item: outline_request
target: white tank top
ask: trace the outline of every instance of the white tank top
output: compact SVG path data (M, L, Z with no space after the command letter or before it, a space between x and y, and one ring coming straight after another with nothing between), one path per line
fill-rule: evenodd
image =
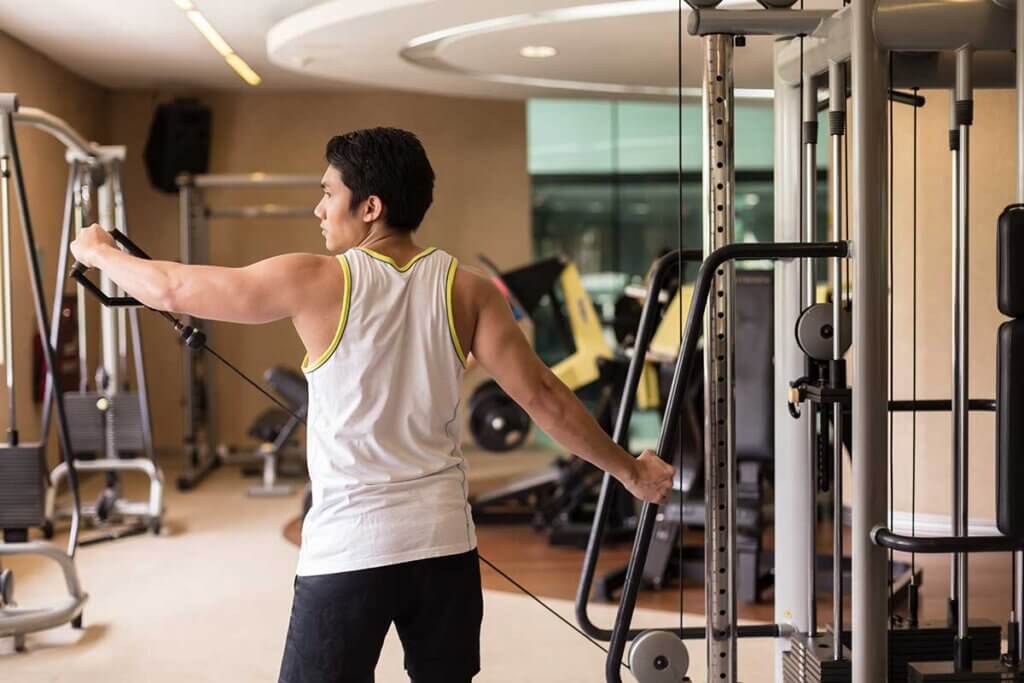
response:
M455 327L451 304L457 259L437 249L427 249L401 268L391 258L359 247L339 256L339 276L345 279L345 300L332 346L314 363L302 362L309 389L307 457L312 489L312 506L303 523L298 575L311 575L344 572L466 552L476 547L475 531L467 498L466 464L460 449L460 426L457 415L465 358Z

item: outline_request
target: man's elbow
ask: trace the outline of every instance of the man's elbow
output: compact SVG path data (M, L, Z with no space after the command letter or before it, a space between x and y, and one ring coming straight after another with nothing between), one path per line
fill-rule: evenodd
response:
M534 382L524 409L537 421L553 424L563 421L567 411L563 395L566 387L553 375L549 372L541 372Z

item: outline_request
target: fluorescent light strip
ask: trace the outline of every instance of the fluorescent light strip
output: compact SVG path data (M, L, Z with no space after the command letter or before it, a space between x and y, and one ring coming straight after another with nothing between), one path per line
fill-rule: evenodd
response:
M230 67L247 83L252 86L260 85L262 79L230 46L226 41L190 0L175 0L176 4L185 12L187 18L211 45L225 60Z

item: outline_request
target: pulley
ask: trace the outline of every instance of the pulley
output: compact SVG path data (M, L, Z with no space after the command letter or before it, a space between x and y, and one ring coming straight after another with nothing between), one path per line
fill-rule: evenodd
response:
M832 303L817 303L805 309L798 319L796 325L796 340L801 350L811 359L819 361L827 361L833 359L833 339L835 334ZM845 353L850 347L852 336L852 317L850 311L845 308L841 312L841 355Z
M666 631L646 631L633 640L628 656L630 669L639 683L681 683L688 680L686 676L689 664L688 652L682 640L674 634Z

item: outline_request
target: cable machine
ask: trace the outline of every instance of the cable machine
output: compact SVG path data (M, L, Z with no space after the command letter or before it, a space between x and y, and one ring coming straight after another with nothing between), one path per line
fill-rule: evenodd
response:
M0 567L0 637L13 637L16 650L24 651L26 634L70 624L81 629L83 608L88 596L82 589L74 560L78 544L80 520L77 473L70 438L70 430L60 386L45 308L42 279L13 121L19 112L17 96L11 93L0 94L0 264L2 268L2 295L0 299L2 355L6 378L7 408L6 443L0 445L0 528L3 534L0 544L0 557L38 555L56 562L62 571L67 593L62 600L39 607L19 606L15 600L13 571ZM66 550L46 541L29 540L29 529L45 524L46 446L45 438L35 442L22 441L17 410L14 356L13 308L14 304L11 244L10 185L12 181L24 245L36 320L49 380L58 390L54 393L59 443L72 499L70 532Z
M76 288L78 383L77 389L65 388L63 398L70 430L71 445L78 471L101 472L106 478L104 489L94 503L82 506L81 513L86 522L100 527L120 521L128 524L82 541L84 545L147 532L160 533L163 514L163 477L154 460L151 417L137 312L101 310L100 359L90 379L88 355L88 326L84 292L80 286ZM58 247L57 278L50 315L50 345L57 348L65 304L65 274L71 237L94 220L128 233L121 173L125 152L123 147L102 146L88 142L64 121L39 109L23 108L13 115L15 123L35 127L53 135L66 146L69 171L61 235ZM72 514L72 508L58 506L58 491L69 470L66 463L59 463L50 474L51 485L46 494L44 534L52 538L55 522ZM130 472L143 473L149 481L149 497L137 501L124 497L121 475ZM43 401L42 432L44 445L48 432L55 394L52 381L47 381ZM103 279L103 290L113 294L118 288L108 277Z

